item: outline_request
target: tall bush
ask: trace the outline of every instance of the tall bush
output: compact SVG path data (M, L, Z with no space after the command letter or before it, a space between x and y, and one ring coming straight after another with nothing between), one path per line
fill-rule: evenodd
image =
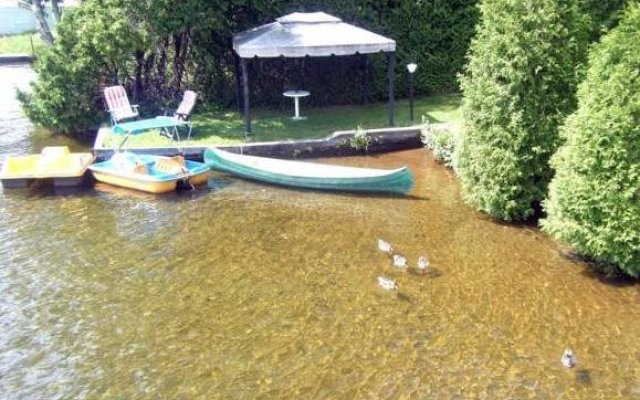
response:
M464 128L455 147L454 164L461 179L464 197L470 204L496 218L504 220L524 220L534 215L547 192L547 185L553 174L547 162L559 145L558 128L566 115L575 109L575 94L578 78L575 68L583 63L586 53L586 21L580 15L575 1L540 0L487 0L481 3L481 21L470 49L469 61L462 78Z
M624 272L637 278L640 274L640 5L632 5L619 26L611 31L590 53L587 76L578 93L579 106L576 112L569 117L561 133L565 142L551 161L557 173L550 184L548 200L543 204L548 215L542 222L543 229L556 238L572 245L583 254L604 262L618 266Z
M104 83L126 70L132 53L144 40L136 26L130 23L123 9L102 7L99 2L90 1L76 10L65 12L57 29L57 39L54 45L41 51L35 68L39 75L30 94L20 92L18 96L23 103L25 112L31 121L57 132L74 134L96 126L105 117L99 90Z

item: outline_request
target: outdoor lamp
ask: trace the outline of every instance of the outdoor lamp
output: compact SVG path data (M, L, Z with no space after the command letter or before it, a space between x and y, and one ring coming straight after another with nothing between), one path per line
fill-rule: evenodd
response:
M417 68L417 64L415 63L411 63L407 64L407 69L409 73L410 81L410 121L413 125L414 119L414 110L413 112L414 107L413 103L414 87L414 81L413 76Z

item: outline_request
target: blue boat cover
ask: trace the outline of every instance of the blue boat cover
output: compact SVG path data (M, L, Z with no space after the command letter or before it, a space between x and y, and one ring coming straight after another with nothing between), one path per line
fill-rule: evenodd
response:
M122 123L114 125L112 129L113 133L120 134L138 134L152 129L171 128L189 124L189 122L180 120L170 116L157 116L159 117Z

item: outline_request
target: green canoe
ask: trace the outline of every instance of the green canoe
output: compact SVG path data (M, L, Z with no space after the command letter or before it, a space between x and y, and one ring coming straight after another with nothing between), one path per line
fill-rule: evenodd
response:
M414 181L411 171L406 167L392 170L348 167L261 157L236 154L214 148L207 148L204 153L205 163L212 169L227 172L248 179L286 186L324 190L405 194L412 188Z

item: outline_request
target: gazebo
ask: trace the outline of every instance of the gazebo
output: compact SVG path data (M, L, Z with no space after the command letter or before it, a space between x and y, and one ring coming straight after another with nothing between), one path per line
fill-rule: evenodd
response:
M394 87L395 41L377 34L344 22L339 18L322 12L304 13L295 12L276 19L276 22L263 25L235 35L233 39L233 48L237 56L236 60L241 70L242 78L242 92L240 92L240 79L237 79L239 99L241 94L246 134L251 133L251 123L249 89L248 63L253 57L285 58L340 56L383 52L386 56L387 62L388 96L388 124L394 126Z

